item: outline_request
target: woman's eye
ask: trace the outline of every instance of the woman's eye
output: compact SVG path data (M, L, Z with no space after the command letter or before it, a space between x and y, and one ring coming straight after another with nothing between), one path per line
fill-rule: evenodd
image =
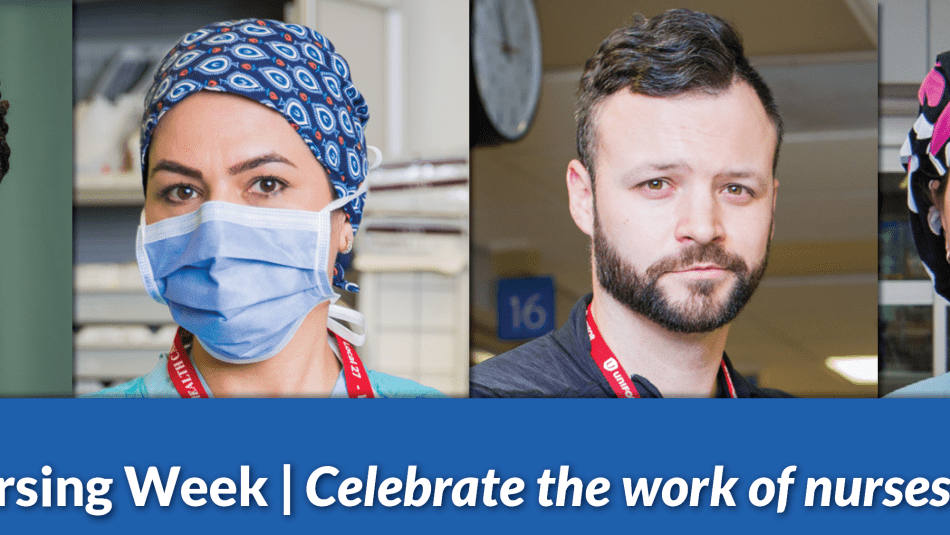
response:
M268 195L275 193L284 188L284 184L280 180L270 177L263 177L254 182L251 188L253 192Z
M661 180L652 180L645 183L646 187L651 190L658 191L662 189L666 184Z
M178 185L180 186L175 186L166 191L166 197L175 202L181 202L193 199L197 194L194 188L186 185Z

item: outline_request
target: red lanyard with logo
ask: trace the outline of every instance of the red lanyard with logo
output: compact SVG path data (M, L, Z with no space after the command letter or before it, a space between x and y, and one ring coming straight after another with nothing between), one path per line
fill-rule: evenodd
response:
M639 393L632 382L631 377L624 369L619 361L603 339L597 327L591 312L591 306L589 303L586 315L588 332L591 342L591 355L599 369L614 391L617 397L624 398L640 398ZM730 397L734 398L738 397L724 360L721 360L721 369L726 379Z
M200 380L199 376L185 350L181 337L183 329L179 328L176 334L173 346L168 356L167 369L173 383L180 396L184 398L205 398L209 397ZM342 368L349 398L373 398L374 396L367 372L355 350L350 343L330 331L337 340L343 362Z
M351 398L374 398L373 391L366 370L352 345L344 339L331 331L337 341L340 351L345 382L347 387L348 395Z

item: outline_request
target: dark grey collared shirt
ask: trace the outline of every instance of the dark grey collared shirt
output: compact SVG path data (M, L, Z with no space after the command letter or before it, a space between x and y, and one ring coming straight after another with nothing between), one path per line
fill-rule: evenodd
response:
M578 397L583 398L616 396L591 356L591 347L586 325L586 309L592 298L591 293L576 302L565 325L550 333L475 366L470 371L470 397ZM738 396L746 398L773 397L792 397L787 393L776 390L758 388L733 369L727 355L722 356ZM635 374L630 377L641 397L664 397L647 378ZM721 368L717 377L717 397L729 397L726 378Z

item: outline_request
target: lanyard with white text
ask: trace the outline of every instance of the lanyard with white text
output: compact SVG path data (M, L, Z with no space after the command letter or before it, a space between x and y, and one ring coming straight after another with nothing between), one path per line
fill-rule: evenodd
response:
M600 371L611 386L617 396L623 398L640 398L639 393L632 382L631 377L624 369L619 361L603 339L597 327L591 312L591 305L588 305L586 315L588 332L591 342L591 355ZM721 360L721 368L726 380L730 396L737 399L737 394L724 360Z
M340 351L345 382L347 387L348 395L351 398L374 398L373 391L366 370L352 345L340 336L330 331L337 340Z
M183 329L179 327L175 337L173 346L168 356L167 369L175 388L181 397L194 398L205 398L209 397L201 382L195 369L185 350L181 337ZM347 341L333 333L338 343L344 361L342 366L349 398L374 398L373 391L366 371L354 348Z

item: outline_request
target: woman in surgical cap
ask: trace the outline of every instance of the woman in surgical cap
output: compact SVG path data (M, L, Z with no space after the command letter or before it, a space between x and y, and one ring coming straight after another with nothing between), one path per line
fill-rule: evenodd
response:
M6 139L9 128L5 117L10 104L5 100L0 100L0 182L9 170L10 162L10 157L11 151Z
M901 150L901 159L908 173L908 200L911 228L918 253L933 281L936 292L945 298L950 298L950 257L948 243L950 224L950 198L946 195L950 162L948 148L950 133L950 52L944 52L937 57L936 63L923 82L918 93L920 112ZM943 374L894 391L887 397L950 397L950 374Z
M325 37L310 28L268 20L250 19L212 24L183 37L161 62L146 100L141 133L142 173L146 201L137 235L136 256L145 287L154 299L168 306L179 328L171 349L148 375L98 393L103 396L158 397L265 396L418 397L440 396L438 392L408 380L366 370L356 352L364 337L344 325L363 327L361 314L337 305L335 287L354 293L359 288L345 280L340 258L351 251L366 196L367 150L363 132L369 116L366 102L351 80L348 64Z

